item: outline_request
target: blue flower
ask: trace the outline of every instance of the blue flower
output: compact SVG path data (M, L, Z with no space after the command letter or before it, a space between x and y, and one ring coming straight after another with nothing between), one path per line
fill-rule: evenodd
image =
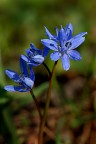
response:
M30 74L28 73L28 69L26 63L26 62L21 59L20 58L20 63L21 75L19 75L14 71L7 69L5 72L8 77L18 84L20 85L15 86L11 85L5 86L4 89L11 92L19 91L20 92L26 92L31 90L34 84L34 82L35 78L34 73L32 69L32 67L30 67Z
M21 54L21 58L29 64L29 65L34 66L38 66L43 63L44 59L48 54L49 50L49 48L45 47L44 46L44 50L37 49L34 45L35 44L30 44L30 48L26 50L26 55L28 56L22 55Z
M56 61L60 59L62 60L62 65L64 70L69 70L70 66L70 59L75 60L81 60L82 58L79 52L75 50L74 49L81 45L84 42L85 38L86 37L82 37L88 32L84 32L80 33L77 35L73 37L72 36L73 32L73 28L71 23L69 23L64 29L61 25L60 31L57 27L56 30L56 35L52 35L45 26L46 35L50 38L48 39L42 39L41 42L43 45L54 51L50 56L51 60Z

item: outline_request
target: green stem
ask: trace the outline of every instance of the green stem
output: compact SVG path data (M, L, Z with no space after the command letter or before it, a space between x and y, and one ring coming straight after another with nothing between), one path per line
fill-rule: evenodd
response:
M40 120L42 119L41 111L40 110L37 99L36 99L32 89L31 88L30 92L35 103L39 114Z
M50 78L48 91L47 95L46 104L44 112L44 115L41 123L39 137L39 144L43 144L43 136L44 128L46 120L48 110L50 102L51 92L52 84L52 80L55 68L55 67L57 63L57 61L56 61L53 67L52 72Z
M40 120L40 124L41 126L42 116L39 106L38 102L34 94L32 89L31 88L30 92L35 103L39 114ZM49 128L45 127L44 132L47 133L48 136L52 138L54 137L53 131L52 133Z
M47 65L43 62L44 67L45 67L49 74L50 77L51 75L51 73Z

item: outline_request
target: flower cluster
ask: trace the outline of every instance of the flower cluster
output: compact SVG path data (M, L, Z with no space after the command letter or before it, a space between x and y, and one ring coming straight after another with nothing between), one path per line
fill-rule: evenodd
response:
M56 28L56 35L52 35L46 27L45 28L46 34L48 37L48 39L42 39L41 42L44 46L43 50L39 49L34 46L34 44L30 44L30 49L29 47L26 51L26 55L21 55L20 58L20 66L21 74L19 75L15 72L9 69L5 71L8 77L18 84L20 85L15 86L11 85L3 87L5 88L5 90L13 92L16 91L22 92L26 92L31 90L34 84L35 76L33 71L33 67L36 66L38 66L44 62L45 58L48 54L51 48L53 51L50 56L51 60L56 61L58 61L60 58L62 61L62 65L64 70L69 70L70 66L70 59L75 60L81 60L81 58L82 58L80 54L77 50L73 50L75 49L83 43L85 39L84 35L88 33L87 32L83 32L73 37L72 35L73 33L73 28L71 23L69 23L64 29L61 25L61 27L60 29Z

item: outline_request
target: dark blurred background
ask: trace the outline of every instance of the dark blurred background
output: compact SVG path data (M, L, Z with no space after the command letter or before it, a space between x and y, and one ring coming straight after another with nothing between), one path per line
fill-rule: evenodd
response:
M82 124L86 124L85 119L81 119L79 118L87 114L83 113L82 115L82 107L86 108L87 106L89 112L87 116L90 116L88 120L95 117L96 111L96 1L94 0L50 0L0 0L0 102L1 114L2 118L1 125L3 120L4 124L3 128L0 127L1 134L0 136L1 140L1 144L4 142L4 136L8 137L8 134L13 134L12 138L13 138L10 144L17 144L19 143L14 141L17 139L14 132L15 130L14 125L10 129L10 125L15 122L10 122L13 118L14 112L20 111L22 107L28 106L31 97L29 96L24 99L24 95L25 96L29 94L17 94L19 95L7 93L3 90L3 86L8 84L12 84L12 81L8 79L5 75L4 70L9 68L15 71L20 72L19 67L19 58L21 54L25 54L25 50L30 47L30 43L34 43L37 48L44 48L40 42L41 39L46 38L45 34L44 25L48 28L51 33L55 34L54 27L60 27L60 25L65 26L71 22L73 25L74 31L73 36L81 32L88 32L85 42L77 49L81 54L83 58L82 61L76 62L78 61L71 61L71 69L66 73L62 68L61 62L59 62L56 68L56 73L57 79L64 90L65 91L60 91L66 93L67 99L64 99L64 104L68 105L72 111L71 112L72 115L68 117L73 117L71 124L67 128L81 128ZM42 66L35 69L35 72L37 75L35 86L37 86L49 79L45 76L43 82L41 77L38 76L46 75L46 70L42 71ZM71 142L65 140L65 144L69 144L77 142L76 144L80 144L78 139L74 141L74 134L68 129L67 136L71 137ZM48 87L48 83L42 85L35 90L35 94L39 95ZM54 63L47 57L46 59L46 63L51 69ZM24 125L28 126L29 121L24 118L20 118ZM75 95L83 96L78 100L73 98L74 96L74 88L75 90ZM56 144L61 144L59 140L59 135ZM56 82L54 79L54 90L56 85L58 87ZM84 128L89 130L90 124ZM22 113L26 116L25 108ZM19 98L19 107L16 102ZM63 125L66 120L63 121L61 117L62 124ZM79 104L79 108L77 111L75 110ZM92 108L92 116L89 114ZM67 100L72 99L72 103L71 103ZM79 102L82 101L81 108ZM95 144L93 139L93 143L90 142L90 144ZM90 96L92 94L92 98L90 101ZM54 104L54 95L52 101ZM14 111L9 109L13 107ZM11 120L9 119L11 114ZM96 132L94 136L96 138ZM24 141L24 138L20 141ZM66 84L65 88L63 85ZM21 131L19 131L19 136ZM3 132L3 137L1 136ZM85 143L80 143L81 144Z

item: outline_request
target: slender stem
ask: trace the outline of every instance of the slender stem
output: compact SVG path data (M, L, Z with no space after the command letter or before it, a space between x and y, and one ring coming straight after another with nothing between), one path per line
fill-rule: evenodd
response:
M33 98L37 108L39 114L40 120L40 124L42 120L42 115L39 107L37 99L35 97L33 90L31 88L30 92L32 96L32 98ZM45 127L44 130L47 134L49 137L54 138L54 134L49 128Z
M36 99L32 89L31 88L30 92L32 96L32 98L33 98L37 108L40 118L40 120L42 120L42 116L38 103L37 99ZM45 67L49 74L50 77L51 75L51 73L47 65L43 62L44 67Z
M39 144L43 144L43 136L44 128L46 120L48 110L50 102L51 92L52 84L52 80L55 68L55 67L57 63L57 61L56 61L53 67L50 79L49 84L48 92L47 95L46 104L44 112L44 114L41 124L39 136Z
M37 108L39 114L40 120L42 119L42 115L39 107L37 99L36 99L32 89L31 88L30 92L32 96L32 98L33 98Z
M51 74L50 70L47 65L43 62L44 67L45 67L49 74L50 77L51 75Z

